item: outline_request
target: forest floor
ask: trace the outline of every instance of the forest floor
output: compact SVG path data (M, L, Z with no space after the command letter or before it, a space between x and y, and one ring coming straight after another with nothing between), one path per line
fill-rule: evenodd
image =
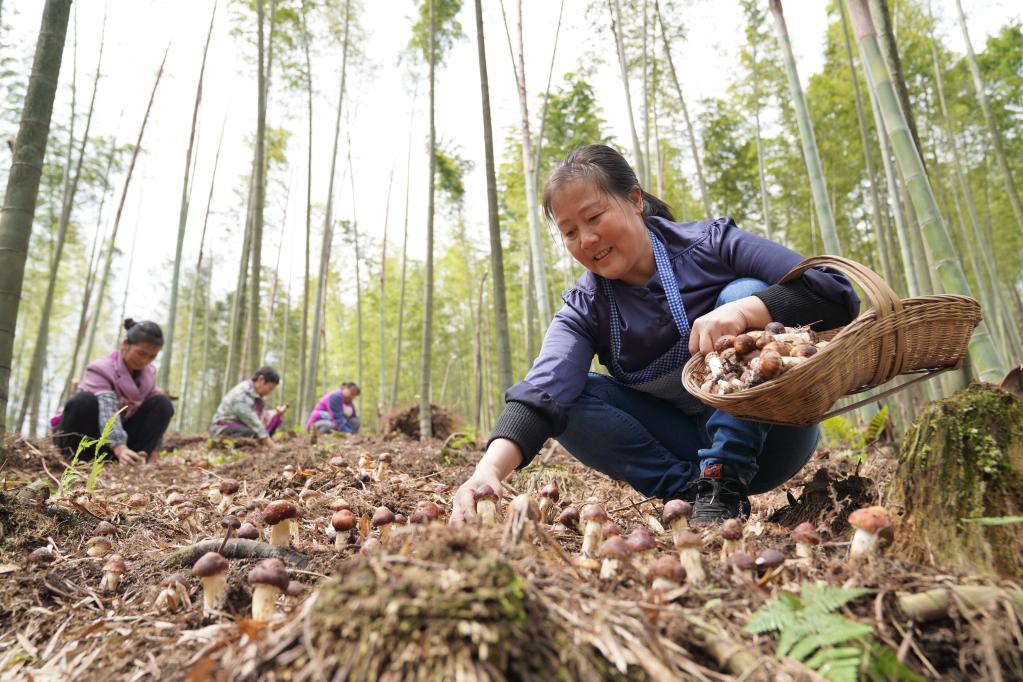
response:
M800 583L866 588L854 598L829 605L836 622L866 625L850 642L838 637L833 643L860 657L851 679L866 677L868 653L884 664L897 660L925 679L1021 679L1019 614L1002 600L977 609L951 608L925 623L908 618L900 608L900 596L948 585L994 583L886 556L858 569L849 566L849 510L879 501L895 460L879 452L862 465L820 449L798 477L773 493L754 497L754 513L745 526L746 550L752 557L766 547L781 550L788 559L783 570L765 580L736 575L719 561L721 542L715 529L705 531L702 557L707 582L658 593L649 590L637 565L628 565L608 581L575 564L582 538L541 525L516 546L511 528L412 527L391 535L382 554L363 558L357 539L339 552L328 539L329 503L341 496L360 517L382 504L409 517L420 500L431 499L448 512L452 492L467 476L480 452L451 450L441 443L365 437L321 437L315 445L304 435L284 434L275 453L241 441L211 449L202 436L170 436L158 461L138 468L106 467L89 495L77 483L61 498L32 495L31 482L42 479L56 488L65 465L50 444L8 437L0 468L0 679L65 680L390 679L822 679L793 658L798 656L834 679L840 675L805 653L776 657L777 633L747 634L743 629L754 612L783 593L800 595ZM205 538L221 537L220 516L206 498L209 485L229 476L242 482L235 504L310 491L302 496L303 516L289 558L291 578L307 586L303 595L279 600L278 615L267 624L249 620L250 596L245 578L257 558L230 558L228 604L220 616L203 617L201 587L173 552ZM661 555L673 554L671 535L659 526L662 505L580 466L558 447L509 479L505 499L556 480L561 492L561 506L600 501L623 532L642 525L655 529ZM101 519L116 525L115 550L128 565L116 593L101 592L103 558L87 557L84 545ZM173 571L185 572L193 606L173 614L153 607L161 579ZM796 560L790 529L804 519L813 523L825 538L813 560ZM383 482L363 482L354 471L359 454L393 453L393 474ZM189 531L164 500L172 484L194 503L201 528ZM27 554L46 544L57 554L53 563L29 564ZM149 505L131 508L125 502L134 493L146 494ZM294 478L285 478L284 464L296 467Z

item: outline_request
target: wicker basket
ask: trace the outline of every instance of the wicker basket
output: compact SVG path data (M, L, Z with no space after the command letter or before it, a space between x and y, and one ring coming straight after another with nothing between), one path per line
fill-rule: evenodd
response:
M702 390L699 378L706 375L704 357L698 353L682 369L682 382L687 391L705 403L738 417L769 423L806 426L880 397L875 395L864 401L829 412L838 399L884 384L900 374L923 373L919 378L890 390L882 395L897 391L909 384L941 372L960 367L973 330L981 320L981 308L974 298L957 295L934 295L899 299L883 279L867 267L850 260L833 256L820 256L804 260L781 279L781 283L794 280L810 267L826 266L843 273L860 286L872 307L845 327L820 334L831 342L804 364L791 369L775 379L750 388L725 395L717 395Z

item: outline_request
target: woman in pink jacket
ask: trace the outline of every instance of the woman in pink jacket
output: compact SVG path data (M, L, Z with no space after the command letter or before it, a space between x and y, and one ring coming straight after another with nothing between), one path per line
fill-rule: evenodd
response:
M163 347L164 340L161 328L152 321L136 322L129 318L124 323L126 335L118 349L88 366L74 394L61 412L51 420L54 442L67 459L73 458L83 437L98 439L108 421L113 417L113 427L102 450L113 454L122 465L142 464L158 450L174 412L171 400L157 389L153 362ZM79 460L92 459L95 449L90 446L79 453Z

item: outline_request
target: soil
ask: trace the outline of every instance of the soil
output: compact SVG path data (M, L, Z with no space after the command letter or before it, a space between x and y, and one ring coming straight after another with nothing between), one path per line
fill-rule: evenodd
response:
M273 451L249 441L212 443L196 435L169 436L163 456L140 468L105 467L91 491L85 487L86 467L61 497L40 495L40 480L56 489L66 466L51 445L8 436L0 466L0 679L68 680L347 679L355 680L510 679L819 679L795 661L775 658L775 637L741 632L753 612L783 591L797 592L802 581L866 587L870 592L842 607L842 614L873 627L874 637L924 679L1020 679L1020 615L1002 601L980 609L953 608L945 617L916 625L897 609L897 595L953 584L983 582L946 568L886 555L859 569L848 564L848 510L885 501L883 488L895 468L895 461L877 453L862 465L823 450L784 488L754 498L754 513L744 527L748 554L775 547L789 557L784 571L761 586L735 576L719 560L721 542L715 528L702 532L707 583L656 594L649 591L638 563L625 563L616 577L605 580L575 564L582 538L546 525L534 527L514 546L503 527L410 527L390 533L382 552L365 558L358 551L374 510L383 504L409 518L420 500L433 500L448 514L452 493L471 471L478 449L450 458L441 439L419 444L392 433L388 438L323 435L313 444L306 435L284 434ZM288 561L291 579L306 587L302 595L278 599L278 615L267 624L249 620L251 597L246 577L259 558L247 557L244 542L231 547L228 602L221 613L203 616L201 587L175 553L200 541L221 538L220 515L206 495L210 484L233 477L242 484L234 503L243 509L251 501L293 497L303 511L291 549L301 560ZM506 482L505 501L553 481L561 487L560 507L599 501L623 532L642 525L655 530L659 555L674 555L669 534L659 526L662 504L581 466L557 446ZM115 593L100 590L105 559L88 557L84 547L100 520L116 525L115 548L128 566ZM359 536L338 550L327 534L331 501L344 498L361 521ZM175 613L159 612L154 605L162 578L177 570L185 576L192 605ZM796 560L789 529L807 519L825 536L813 561ZM359 474L359 457L391 453L391 475L380 483ZM198 530L189 530L165 499L173 485L195 505ZM28 563L29 552L50 545L57 557L51 564ZM135 492L149 497L145 507L127 506Z

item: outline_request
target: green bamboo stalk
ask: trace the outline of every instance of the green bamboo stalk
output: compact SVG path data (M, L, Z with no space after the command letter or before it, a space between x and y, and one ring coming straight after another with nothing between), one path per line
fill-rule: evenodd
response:
M910 134L881 53L866 0L846 0L868 81L883 115L886 129L894 150L896 159L921 223L922 230L936 259L937 272L945 291L966 295L973 295L960 262L953 249L945 223L938 209L936 200L917 148ZM1005 372L999 365L998 354L986 324L982 319L970 340L970 355L972 364L983 381L997 382Z
M434 233L435 199L436 145L435 110L436 26L436 14L433 0L427 0L429 9L429 42L428 47L429 77L428 196L426 234L426 256L424 283L423 328L421 351L419 414L420 441L427 442L432 436L431 388L433 311L434 281ZM525 150L523 157L528 167L529 156ZM528 118L524 118L527 133L528 135ZM520 85L520 102L524 101ZM528 168L523 177L529 178Z
M775 21L776 33L783 55L801 140L815 208L826 253L836 255L842 254L833 213L830 205L819 154L805 97L801 86L782 8L781 0L770 0L769 5Z
M410 172L412 152L412 136L415 118L415 107L418 91L418 84L413 94L409 123L409 130L407 148L405 197L401 262L397 324L397 335L395 345L395 357L391 391L388 403L388 411L393 409L397 399L401 370L402 348L402 339L407 279L407 258L410 181Z
M641 147L634 118L628 73L628 62L625 53L621 7L620 0L608 0L608 6L611 17L611 30L615 41L622 82L624 91L634 157L634 165L641 185L646 186L648 182L645 160ZM542 323L546 328L547 320Z

